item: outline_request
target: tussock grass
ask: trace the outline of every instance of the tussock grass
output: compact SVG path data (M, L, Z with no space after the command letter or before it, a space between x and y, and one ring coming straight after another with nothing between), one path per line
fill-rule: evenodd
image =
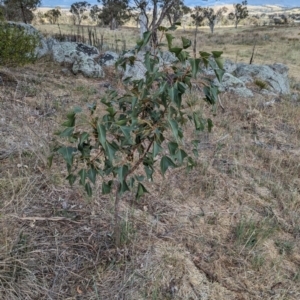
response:
M299 299L300 283L300 216L300 159L300 108L299 101L280 96L273 106L263 105L269 98L258 94L255 99L241 99L230 93L221 94L224 111L219 108L213 117L214 127L212 133L197 134L187 128L186 143L199 138L198 166L188 173L183 169L170 170L165 179L156 173L154 183L147 183L147 188L151 193L136 203L129 192L122 201L121 216L123 247L115 250L111 236L113 229L113 200L108 196L102 196L98 185L92 199L87 198L79 186L69 187L65 179L66 174L59 159L55 159L52 169L47 169L47 159L52 147L63 142L54 135L67 111L75 106L99 101L108 80L95 80L61 73L61 67L44 58L34 65L18 69L0 70L0 76L8 78L0 87L0 131L2 139L0 150L0 282L0 299L8 300L23 299L222 299ZM211 111L200 101L199 91L194 90L186 98L186 108L200 110L204 116L212 116ZM111 69L109 83L118 89L123 88Z

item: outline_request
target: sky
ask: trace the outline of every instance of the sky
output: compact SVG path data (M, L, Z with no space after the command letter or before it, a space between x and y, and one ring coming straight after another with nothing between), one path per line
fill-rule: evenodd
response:
M248 5L279 5L285 7L296 7L296 6L300 7L300 0L248 0ZM240 3L243 1L241 0L235 0L237 1L231 0L184 0L185 4L189 6L197 6L195 5L204 6L208 6L216 4L219 5L227 4ZM81 0L42 0L42 6L47 7L52 7L59 6L63 8L66 7L70 7L71 4L79 1ZM91 5L98 4L97 0L87 0L87 2L91 4Z

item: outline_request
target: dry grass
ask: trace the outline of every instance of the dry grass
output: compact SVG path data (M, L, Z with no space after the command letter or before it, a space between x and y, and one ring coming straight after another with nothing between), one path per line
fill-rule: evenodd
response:
M53 145L59 142L54 135L66 112L77 104L81 106L100 99L106 81L120 88L112 72L107 80L88 79L60 72L63 67L44 59L35 64L20 69L0 70L2 81L0 88L0 129L2 140L0 151L0 240L0 300L31 299L209 299L283 299L300 299L300 177L300 102L283 97L271 107L262 105L269 99L259 95L254 99L240 99L229 93L221 95L225 111L219 110L213 120L215 125L212 134L197 134L187 128L186 140L199 139L199 155L197 168L188 173L181 169L171 170L164 180L157 174L154 182L146 186L152 193L138 202L133 202L131 193L125 196L121 207L123 248L115 250L111 237L113 229L113 200L108 196L102 196L97 186L93 199L89 199L78 186L70 188L65 180L65 170L58 158L51 169L47 169L47 158ZM202 103L195 108L210 116L210 110ZM206 34L203 38L210 49L214 49L209 41L221 36L217 35L211 38ZM273 50L273 44L262 44L262 53ZM188 99L200 99L195 90ZM229 50L224 56L235 56ZM287 61L288 65L297 68L293 62ZM295 75L295 84L300 81ZM231 47L242 45L242 41Z

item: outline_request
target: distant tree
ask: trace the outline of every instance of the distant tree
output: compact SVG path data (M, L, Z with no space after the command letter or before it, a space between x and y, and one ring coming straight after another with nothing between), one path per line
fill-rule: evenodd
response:
M48 18L48 21L52 24L56 24L58 20L58 19L61 15L61 14L60 10L56 9L52 9L48 11L44 15L47 20Z
M176 0L173 5L170 9L171 10L167 11L166 16L170 24L171 25L176 24L174 23L180 22L182 17L186 14L191 12L191 9L187 6L186 6L182 0Z
M140 26L144 28L145 31L149 31L152 33L151 37L152 39L151 44L157 44L158 42L157 35L157 31L168 14L176 4L179 0L134 0L135 7L140 13Z
M99 18L102 20L105 25L109 25L110 29L113 30L117 28L121 25L122 25L131 18L131 12L132 10L129 4L129 0L99 0L97 1L103 5L99 14Z
M197 41L198 27L203 25L203 23L206 17L205 18L204 12L202 7L198 6L196 6L193 10L191 16L192 20L193 18L193 23L195 26L194 38L194 42L193 49L194 57L196 57Z
M223 7L216 11L215 12L213 8L203 8L203 12L204 16L208 21L208 24L210 28L212 34L213 34L215 25L218 23L221 18L223 14L223 13L227 12L227 8L225 7Z
M228 16L229 19L234 21L235 25L235 28L237 28L238 23L243 19L247 18L249 14L247 7L247 1L244 1L240 4L234 4L234 12L231 12Z
M87 18L87 17L85 14L86 11L90 8L91 4L90 4L86 1L82 1L80 2L76 2L71 5L70 12L72 13L73 17L74 24L75 26L76 22L80 25L82 21L83 20Z
M18 21L22 21L25 23L29 23L33 20L34 16L32 12L34 10L39 6L41 5L41 0L4 0L3 2L5 9L6 16L8 20Z
M99 17L101 10L99 6L97 5L93 5L90 10L90 14L89 14L92 20L95 22L99 23Z

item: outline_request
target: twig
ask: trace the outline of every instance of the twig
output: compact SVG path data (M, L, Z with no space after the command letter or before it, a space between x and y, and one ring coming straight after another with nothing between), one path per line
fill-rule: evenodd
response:
M72 219L64 217L41 217L37 216L31 217L21 217L17 215L12 214L7 216L12 217L19 219L19 220L32 221L55 221L67 221L72 222L78 224L80 224L80 222L73 221Z

